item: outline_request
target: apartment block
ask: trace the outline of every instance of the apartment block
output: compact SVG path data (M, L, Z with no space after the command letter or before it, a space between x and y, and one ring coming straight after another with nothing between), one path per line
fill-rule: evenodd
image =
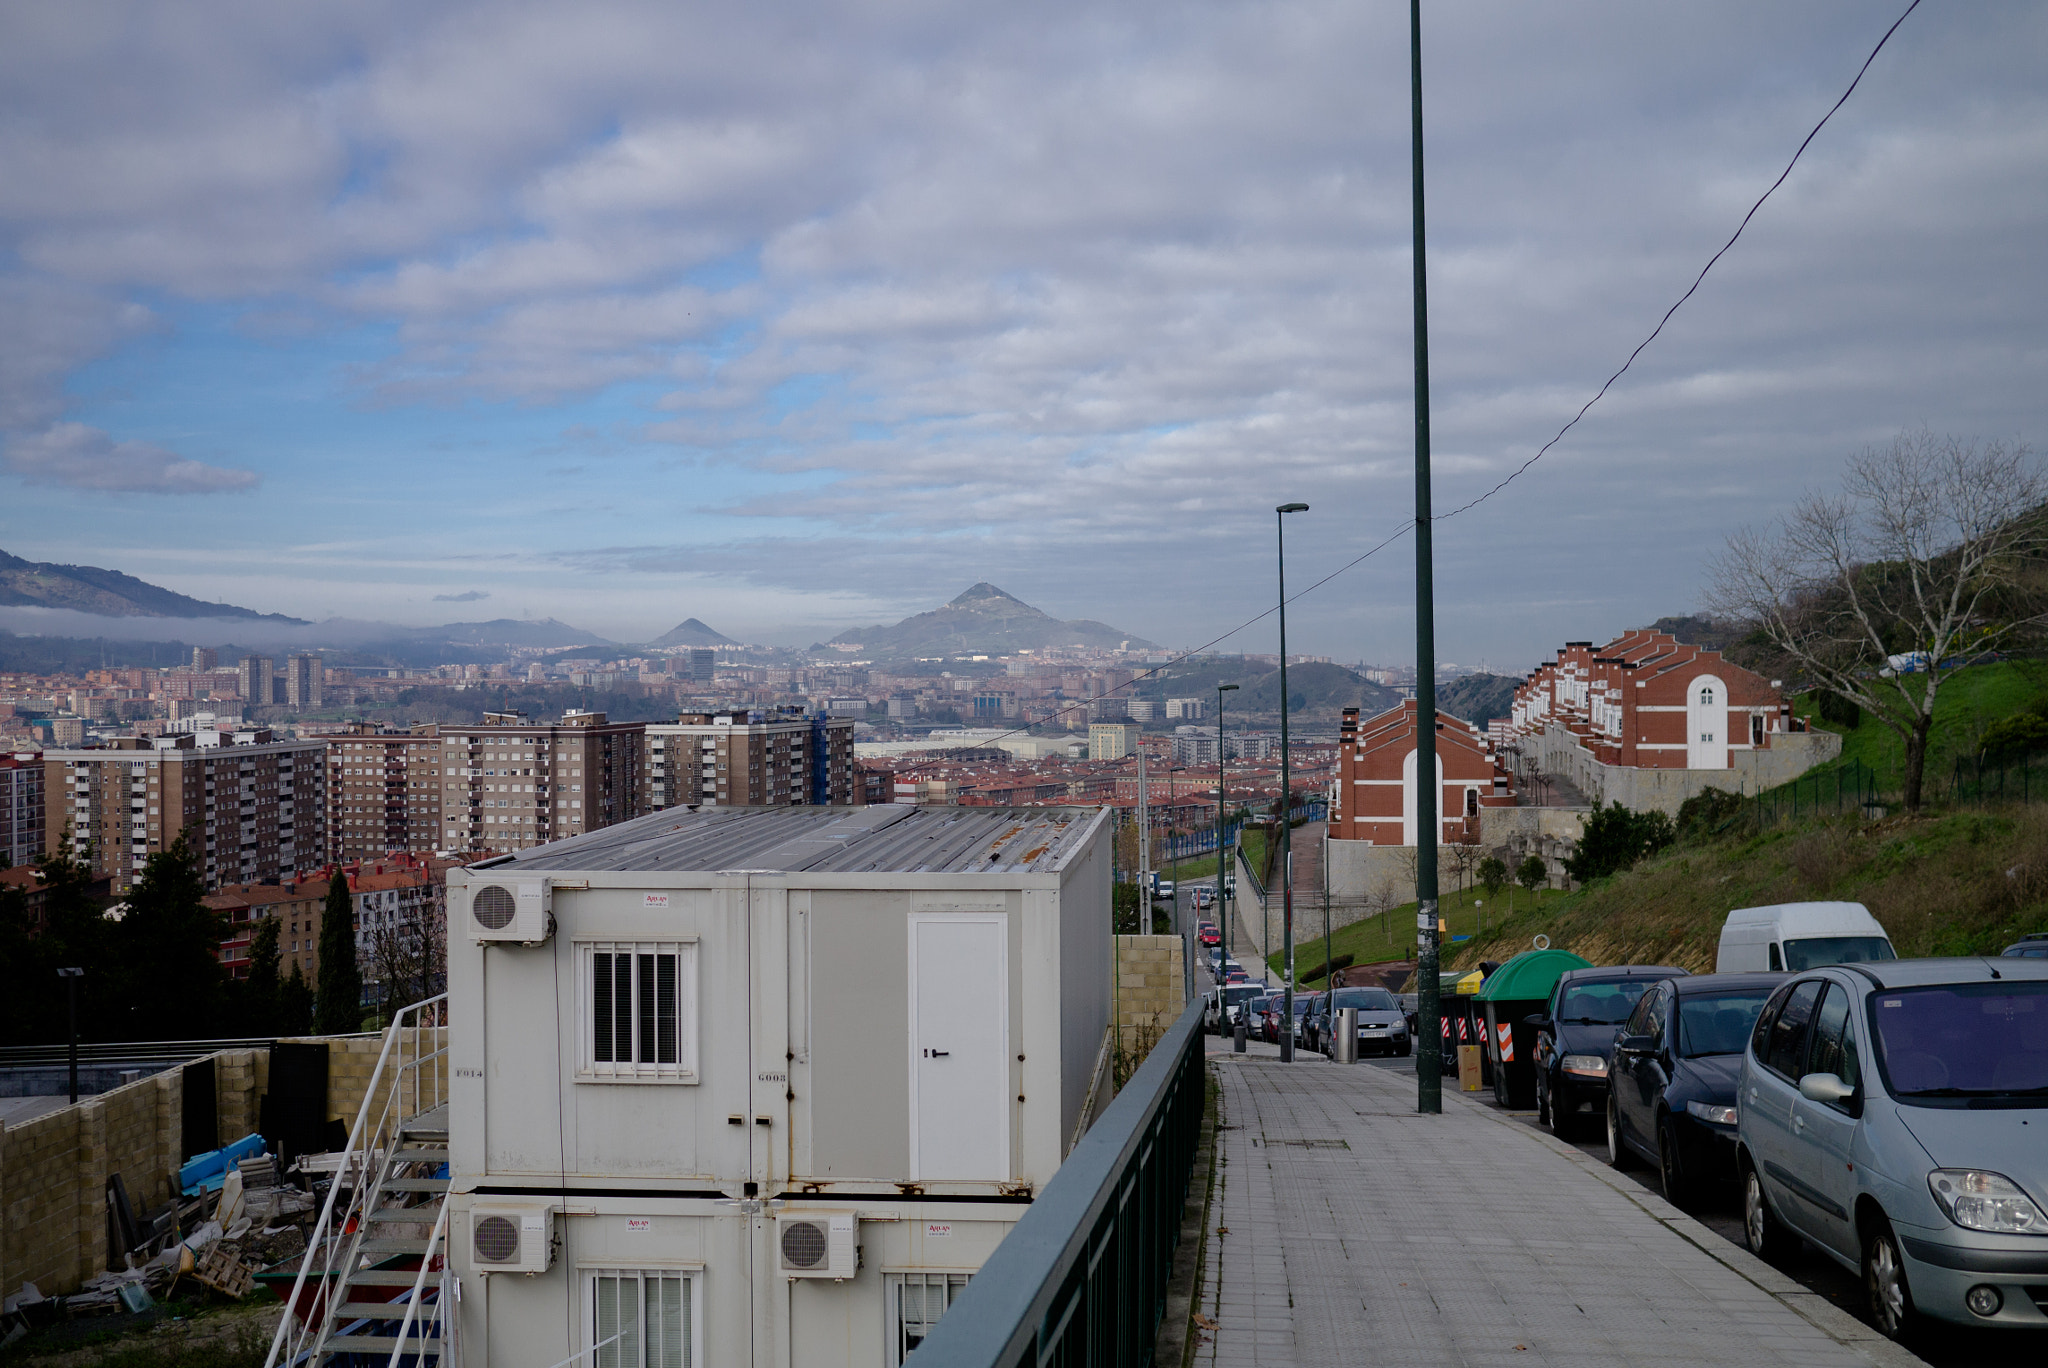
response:
M252 706L266 706L274 701L274 668L271 658L253 654L240 658L237 679L242 698Z
M480 727L440 730L442 849L471 851L515 851L599 828L639 815L642 794L645 723L610 723L605 713L571 710L555 723L535 722L520 713L487 713Z
M43 851L46 831L45 770L40 753L26 752L0 756L0 850L9 865L28 865Z
M319 931L329 880L317 874L283 882L226 885L204 899L206 906L222 915L228 925L217 956L232 978L243 979L249 974L249 955L257 928L267 919L279 920L279 974L287 979L295 963L309 984L317 979Z
M1119 760L1137 754L1141 729L1135 724L1094 722L1089 727L1089 756L1091 760Z
M424 725L405 731L380 730L369 724L357 724L329 742L328 754L328 858L340 862L373 859L395 852L429 853L443 847L443 741L434 725Z
M320 654L298 653L288 657L284 678L285 702L294 709L316 709L322 706L324 677L324 662Z
M685 713L675 722L646 726L648 755L642 811L691 806L747 806L854 805L860 801L853 768L853 718L807 715L797 708L773 712Z
M1205 716L1206 700L1201 698L1170 698L1165 700L1164 715L1167 720L1193 721L1201 719Z
M268 729L202 730L150 739L121 738L111 748L50 750L44 753L45 829L50 844L68 839L72 850L110 878L115 893L130 888L148 858L185 833L207 888L285 878L322 862L325 827L325 742L277 740Z

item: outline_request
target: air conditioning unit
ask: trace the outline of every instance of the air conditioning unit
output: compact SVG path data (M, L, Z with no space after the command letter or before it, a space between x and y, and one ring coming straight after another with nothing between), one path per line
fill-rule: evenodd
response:
M554 931L551 880L544 877L501 877L470 884L468 924L471 940L481 943L510 943L535 946L546 942Z
M785 1277L833 1278L841 1280L855 1277L858 1260L856 1241L857 1219L853 1212L819 1212L802 1214L780 1214L777 1218L778 1264Z
M513 1204L496 1203L475 1205L470 1216L471 1255L474 1267L483 1272L539 1274L545 1272L551 1264L554 1244L554 1206L543 1204Z

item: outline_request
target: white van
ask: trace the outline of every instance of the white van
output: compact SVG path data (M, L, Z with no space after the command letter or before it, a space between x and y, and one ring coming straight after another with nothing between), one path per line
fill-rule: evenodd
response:
M1854 902L1801 902L1731 910L1719 939L1716 972L1803 971L1825 965L1898 958L1883 928L1862 904Z

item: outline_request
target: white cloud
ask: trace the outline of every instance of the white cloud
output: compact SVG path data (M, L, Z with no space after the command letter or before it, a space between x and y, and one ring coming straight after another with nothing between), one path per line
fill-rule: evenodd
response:
M255 472L210 465L185 458L156 445L138 441L117 441L103 431L73 422L59 422L42 431L12 438L5 448L5 467L32 484L60 485L97 492L131 492L165 494L207 494L254 489L262 480Z

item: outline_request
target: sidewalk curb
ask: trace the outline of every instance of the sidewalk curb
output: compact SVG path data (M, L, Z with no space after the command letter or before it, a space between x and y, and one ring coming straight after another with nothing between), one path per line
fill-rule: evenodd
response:
M1576 1163L1675 1234L1770 1297L1832 1339L1882 1368L1925 1368L1925 1361L1735 1244L1728 1241L1664 1200L1548 1132L1522 1125L1478 1100L1446 1089L1443 1097Z

